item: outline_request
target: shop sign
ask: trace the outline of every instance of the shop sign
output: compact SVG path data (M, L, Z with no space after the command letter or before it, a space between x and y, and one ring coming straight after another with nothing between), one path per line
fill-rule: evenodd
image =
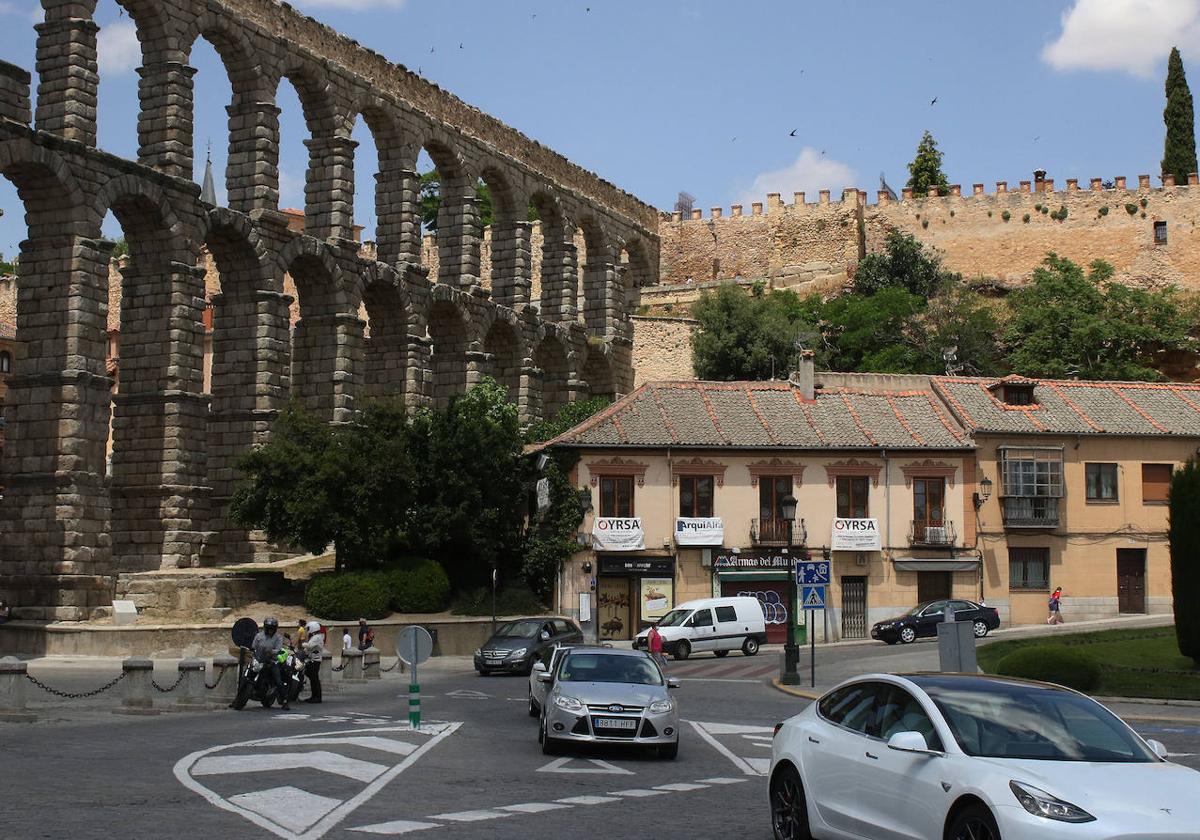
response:
M599 557L599 574L615 574L638 575L647 574L660 575L674 575L674 560L670 557Z
M644 535L641 519L637 517L597 517L594 522L592 532L593 546L596 550L609 551L631 551L644 549Z
M712 564L713 568L719 571L746 571L767 570L792 571L797 560L806 558L799 554L788 554L777 552L743 551L739 553L733 553L726 550L714 551Z
M723 519L714 517L698 518L678 517L675 523L675 541L677 545L719 546L724 542L723 525Z
M834 518L830 546L831 550L860 551L881 551L881 542L877 519L859 518Z
M673 580L669 578L641 578L641 621L655 621L662 617L673 607Z

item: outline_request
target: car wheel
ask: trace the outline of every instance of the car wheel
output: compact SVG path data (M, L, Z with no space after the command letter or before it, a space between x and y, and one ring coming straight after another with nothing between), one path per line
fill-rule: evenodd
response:
M983 638L987 636L990 631L986 623L981 620L976 620L974 623L974 634L976 638Z
M543 755L552 756L558 755L561 751L560 740L549 736L545 731L543 726L541 733L541 746Z
M718 650L713 652L717 658L723 658L728 655L729 650Z
M658 757L667 760L673 760L677 758L679 746L678 740L675 743L658 747Z
M691 651L690 644L686 641L680 641L676 645L674 653L674 659L677 661L686 660L689 656Z
M776 840L812 840L809 828L806 800L801 779L797 771L790 765L776 773L770 784L770 796L773 834Z
M759 643L757 639L752 638L748 638L743 642L742 651L745 656L755 656L759 651Z
M972 804L959 811L952 822L946 836L948 840L1000 840L1001 837L995 820L990 811L982 805Z
M905 627L900 630L899 639L903 644L910 644L914 642L917 636L915 628L911 627Z

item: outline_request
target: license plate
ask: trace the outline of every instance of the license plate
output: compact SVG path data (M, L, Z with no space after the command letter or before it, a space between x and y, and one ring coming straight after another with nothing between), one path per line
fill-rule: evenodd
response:
M608 729L633 730L637 728L638 722L636 719L597 718L593 720L593 726L597 729Z

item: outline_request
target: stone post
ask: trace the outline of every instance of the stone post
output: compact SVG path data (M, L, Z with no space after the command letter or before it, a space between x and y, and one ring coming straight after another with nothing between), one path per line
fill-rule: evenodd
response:
M204 662L199 659L184 659L178 663L178 669L181 679L176 689L176 700L174 708L181 711L202 710L207 709L205 682Z
M353 201L355 141L347 137L334 136L304 140L310 154L306 182L305 232L322 240L330 238L349 240L353 238Z
M321 682L323 693L327 693L340 691L340 686L334 681L332 668L333 654L327 648L322 655L319 670L319 678Z
M342 681L348 683L360 683L365 682L363 667L363 660L364 652L357 649L343 651L342 656Z
M124 674L123 685L124 689L122 704L112 712L120 714L143 715L154 715L160 712L155 707L154 699L152 695L153 661L147 658L128 658L123 661L122 666Z
M230 146L226 173L227 199L230 208L243 213L275 208L278 202L278 138L280 109L272 103L240 99L227 107Z
M44 0L45 21L34 26L38 34L36 50L36 70L38 77L36 119L36 128L92 147L96 145L97 94L99 81L97 65L97 36L99 28L92 18L96 0Z
M211 702L216 705L229 705L237 695L239 659L229 654L223 654L213 657L213 689L208 689L206 684L205 690L212 692Z
M363 674L364 679L369 680L376 680L381 679L381 659L380 652L376 647L372 647L363 652L362 662Z
M24 722L36 720L36 715L26 710L27 664L13 657L4 657L0 662L0 722Z
M193 97L196 69L179 60L165 60L138 68L140 78L139 92L142 108L139 118L139 162L157 169L171 176L191 180L193 170Z
M31 74L22 68L7 62L0 62L0 116L28 126L32 118L30 95Z

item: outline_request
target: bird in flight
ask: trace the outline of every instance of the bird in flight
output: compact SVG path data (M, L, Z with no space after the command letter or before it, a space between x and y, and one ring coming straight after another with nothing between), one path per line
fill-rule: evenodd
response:
M939 98L935 96L931 101L930 104L931 107L937 103Z
M460 50L464 48L463 44L461 41L459 47Z
M797 134L797 129L794 129L790 131L789 136L794 138Z
M433 54L435 51L435 47L432 47L431 45L430 54Z

